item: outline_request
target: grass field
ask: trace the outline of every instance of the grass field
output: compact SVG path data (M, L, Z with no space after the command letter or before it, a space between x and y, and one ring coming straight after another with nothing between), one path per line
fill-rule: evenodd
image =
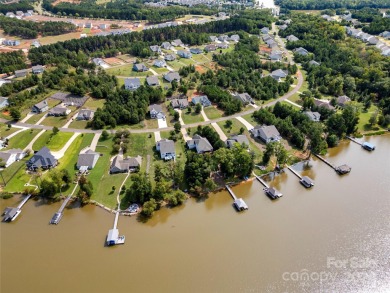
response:
M158 124L157 119L153 119L147 118L144 120L144 124L146 128L151 129L156 129L158 128Z
M169 72L169 70L167 68L163 68L153 67L154 72L155 71L159 74L164 74Z
M69 128L80 129L85 129L87 125L88 121L82 120L74 120L74 121L70 123Z
M30 130L26 130L16 135L9 140L9 144L7 148L10 149L22 149L22 151L41 130L37 129L32 129Z
M191 113L188 113L187 110L183 110L181 116L185 124L190 124L199 122L203 122L204 121L203 117L200 113L198 114L195 113L194 108Z
M186 66L195 64L196 62L193 60L184 58L180 58L179 61L180 62L186 65Z
M253 119L252 114L248 114L241 117L243 118L249 122L250 124L254 125L254 126L258 124L254 118Z
M72 33L65 34L54 36L48 36L40 38L38 38L39 42L43 45L53 44L54 43L61 42L73 39L79 39L80 37L80 32L74 32Z
M194 54L193 56L192 54L192 59L196 62L202 64L210 62L210 60L206 58L203 54Z
M376 125L372 126L369 124L369 120L372 115L376 112L378 111L378 109L376 105L371 105L371 107L366 111L368 112L361 112L359 116L358 131L363 133L369 131L375 131L386 130L386 129L381 127L381 126Z
M4 191L9 192L19 192L23 191L26 187L24 185L30 180L31 176L24 171L26 170L25 165L29 158L24 158L18 162L14 163L3 171L2 170L2 174L7 184L4 188Z
M6 137L15 132L19 130L21 129L19 128L11 127L10 130L6 124L0 124L0 137Z
M143 72L137 72L133 71L133 64L127 64L113 68L106 69L107 73L114 75L121 76L139 77L144 76L151 75L153 74L149 71Z
M47 114L45 113L41 113L39 114L35 114L26 121L26 123L31 124L35 124L45 115Z
M126 154L127 156L135 157L139 155L142 156L142 160L141 171L146 171L147 161L147 155L150 155L150 168L149 173L153 173L151 169L153 169L153 161L155 161L155 154L154 150L155 144L154 134L147 134L141 133L143 134L131 134L129 139L130 141L128 146L128 150Z
M204 108L204 111L207 117L211 120L219 118L223 116L223 111L222 111L217 108L213 106L209 106Z
M34 144L33 146L33 150L39 150L44 146L48 147L51 151L59 151L66 143L71 137L74 133L66 132L59 132L50 139L50 137L52 133L52 131L46 131L40 136Z
M167 62L167 65L177 71L181 68L183 67L183 63L182 65L179 61L178 63L178 60L173 60L175 61L171 61Z
M89 98L86 102L83 107L86 108L93 110L96 110L98 108L103 108L105 101L105 99L97 99Z
M176 161L180 161L184 163L185 163L186 159L185 151L186 153L185 144L183 140L184 139L181 139L175 142ZM161 132L161 138L169 138L170 136L170 131L163 131L165 132Z
M54 126L59 128L65 125L68 120L71 117L72 113L68 115L70 116L62 116L58 117L52 116L47 117L42 121L41 125L49 126L54 127Z

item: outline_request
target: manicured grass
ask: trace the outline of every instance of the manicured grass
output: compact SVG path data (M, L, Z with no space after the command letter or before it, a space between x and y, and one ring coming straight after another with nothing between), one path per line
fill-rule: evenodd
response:
M153 169L153 161L155 161L154 152L155 142L154 133L149 134L143 133L138 134L132 133L129 138L130 141L128 145L128 150L126 155L133 157L135 157L139 155L142 156L142 160L141 171L146 171L147 161L147 155L150 155L150 169ZM151 173L151 170L148 171Z
M121 76L130 76L134 77L139 76L144 76L151 75L153 74L149 71L143 72L137 72L133 71L133 64L124 64L126 65L116 67L114 68L110 68L106 69L107 73L114 75Z
M218 122L217 123L225 134L226 134L227 137L231 137L230 136L235 134L239 134L240 128L244 128L246 130L245 126L240 122L236 119L233 118L228 120L232 121L232 125L231 128L227 128L226 125L226 121L222 121Z
M186 150L184 141L181 139L175 142L176 161L182 161L184 164L186 160L186 156L185 154ZM165 132L160 132L162 140L164 138L165 138L169 139L170 135L170 131L163 131Z
M179 60L180 62L185 64L186 66L195 64L195 61L191 60L192 59L180 58Z
M80 32L74 32L72 33L64 34L56 36L50 36L39 38L38 37L39 42L43 45L53 44L54 43L61 42L73 39L77 39L80 38Z
M22 149L22 151L41 130L39 129L32 129L30 130L25 130L16 135L9 140L9 144L7 148L10 149Z
M69 128L80 129L85 129L87 125L88 121L84 120L74 120L74 121L70 123Z
M96 110L98 108L103 108L105 101L105 99L97 99L89 98L84 105L83 108L87 108L92 110Z
M148 118L144 120L145 126L146 128L151 129L156 129L158 128L158 124L157 119L152 119Z
M243 118L249 122L251 124L255 126L258 124L256 120L252 117L252 114L248 114L241 117Z
M184 64L182 64L176 60L172 61L167 62L167 65L177 71L184 66L182 65Z
M207 117L211 120L219 118L223 116L223 111L222 111L217 108L213 106L211 106L203 108L205 113Z
M31 177L26 171L25 165L29 158L24 158L18 162L13 163L12 165L5 169L2 173L7 184L4 188L4 191L9 192L21 192L27 187L23 186L29 181ZM34 183L31 184L35 184L35 181Z
M47 114L45 113L41 113L39 114L35 114L26 121L26 123L31 124L35 124L45 115Z
M0 137L6 137L15 132L19 130L21 129L19 128L12 127L9 129L7 125L8 124L0 124Z
M196 114L194 108L191 113L188 113L187 110L183 110L181 115L183 120L185 124L190 124L204 121L203 116L200 114L202 113Z
M165 68L152 67L154 68L151 68L159 74L164 74L169 72L169 70Z
M371 126L369 123L369 120L372 115L376 112L378 111L378 109L376 105L371 105L371 107L365 112L362 111L359 116L358 131L361 132L387 130L378 125Z
M62 116L58 117L52 116L47 117L42 121L41 125L49 126L54 127L54 126L59 128L65 125L68 120L69 119L70 119L72 114L69 114L69 116Z
M33 146L33 150L39 150L44 146L48 147L51 151L57 151L61 149L71 137L72 137L73 133L67 132L59 132L50 139L50 137L52 133L52 131L46 131L40 136L34 144Z
M194 54L193 56L192 54L192 59L196 62L203 64L204 63L210 62L211 61L206 58L205 57L203 54Z

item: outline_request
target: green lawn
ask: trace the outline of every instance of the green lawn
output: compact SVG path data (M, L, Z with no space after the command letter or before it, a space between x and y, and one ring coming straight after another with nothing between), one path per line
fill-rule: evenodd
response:
M372 115L376 112L378 111L378 109L376 105L371 105L371 107L365 112L362 111L359 116L358 131L361 132L374 131L387 130L377 125L372 126L369 124L369 120Z
M130 76L132 77L152 75L153 74L149 71L143 72L139 72L133 71L133 64L126 64L124 65L106 69L106 72L112 75L123 76Z
M97 99L89 98L84 105L83 108L87 108L92 110L96 110L98 108L103 108L105 101L105 99Z
M45 115L47 114L45 113L41 113L39 114L35 114L26 121L26 123L31 124L35 124Z
M188 113L187 110L183 110L181 115L183 120L185 124L190 124L199 122L203 122L204 121L203 116L199 113L200 114L196 114L194 108L191 113Z
M19 128L12 127L9 129L7 125L8 124L2 124L4 123L0 124L0 137L6 137L15 132L19 130L21 129Z
M252 117L252 114L248 114L241 117L243 118L248 121L248 122L254 126L256 126L258 124L256 120Z
M55 126L59 128L65 125L68 120L71 117L72 113L68 115L70 116L62 116L58 117L52 116L47 117L42 121L41 125L49 126L53 127Z
M246 129L244 125L236 119L233 118L228 120L232 121L232 125L231 128L227 128L226 125L226 121L222 121L218 122L217 123L226 135L228 137L235 134L239 134L240 128L244 128L246 132Z
M184 58L180 58L179 61L180 62L185 64L186 66L195 64L195 61L190 59Z
M154 72L155 71L159 74L164 74L169 72L169 70L167 68L163 68L153 67Z
M31 141L41 130L39 129L31 129L29 130L25 130L11 138L9 141L8 149L18 149L18 148L23 150Z
M185 144L182 138L179 140L175 142L176 160L178 161L182 161L184 164L186 160L185 150L186 152ZM169 139L170 135L170 131L163 131L165 132L160 132L162 140L164 138L165 138Z
M193 56L192 54L192 59L196 62L201 63L201 64L210 62L211 61L206 58L205 57L203 54L194 54Z
M2 172L4 179L7 183L8 184L4 187L4 191L9 192L22 192L26 187L23 185L26 183L30 180L31 176L26 173L26 170L25 165L29 158L25 158L17 162L14 163L3 171ZM36 183L31 183L34 184Z
M146 118L144 121L146 128L151 129L156 129L158 128L158 124L157 119L154 119Z
M128 149L126 155L133 157L135 157L139 155L142 156L142 160L141 171L146 171L147 161L147 155L150 155L150 168L149 173L155 173L150 169L153 169L153 163L156 159L154 156L155 139L153 133L149 134L144 133L138 134L134 133L130 135Z
M224 112L213 106L209 106L204 108L204 111L207 117L211 120L216 119L222 117Z
M182 64L176 60L172 61L167 62L167 65L177 71L184 66L182 65L184 64Z
M74 120L74 121L70 123L69 128L80 129L85 129L87 125L88 121L84 120Z
M44 146L48 147L51 151L59 151L66 143L71 137L74 133L66 132L59 132L50 139L50 137L52 133L52 131L46 131L40 136L34 144L33 146L33 150L39 150Z

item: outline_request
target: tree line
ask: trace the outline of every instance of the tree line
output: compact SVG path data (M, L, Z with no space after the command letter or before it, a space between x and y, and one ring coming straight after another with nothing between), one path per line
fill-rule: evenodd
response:
M6 14L7 12L11 12L22 11L26 12L28 10L33 10L33 6L27 1L23 0L21 1L8 4L4 4L0 3L0 13Z
M76 30L76 26L73 24L65 22L36 22L21 20L15 18L11 18L0 16L0 28L4 30L4 33L8 35L17 36L22 38L27 39L37 38L40 33L43 36L47 36L58 35L68 33Z
M356 9L360 9L365 7L380 8L390 8L390 2L387 0L361 0L357 1L353 0L329 0L325 1L319 0L275 0L275 4L280 6L284 9L295 10L312 10L335 9L339 8Z
M15 51L3 53L0 54L0 73L8 73L13 72L16 70L25 69L27 66L25 62L26 62L26 57L24 53L20 50L21 51Z

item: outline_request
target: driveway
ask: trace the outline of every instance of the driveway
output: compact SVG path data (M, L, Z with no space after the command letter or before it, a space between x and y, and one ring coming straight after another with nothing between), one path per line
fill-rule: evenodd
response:
M71 119L70 118L62 128L68 128L72 121L73 122L75 120L78 114L78 112L74 114Z
M170 71L175 71L173 68L167 65L166 68Z
M152 74L155 76L158 76L158 73L154 70L151 68L149 68L149 71L153 73Z
M161 140L161 136L160 131L155 131L157 132L154 132L155 141L156 143Z
M224 141L228 140L227 139L227 137L217 123L211 123L211 124L219 135L221 140Z
M29 119L34 115L36 114L32 112L31 112L27 114L25 118L23 118L20 122L24 123L25 122Z
M17 131L13 133L6 137L7 140L8 138L8 140L15 136L21 132L29 128L22 128Z
M158 128L165 128L169 127L167 125L166 118L160 118L162 119L157 119L158 123Z
M94 137L91 143L90 147L94 152L96 149L96 147L98 142L101 135L101 133L96 133L94 136Z
M209 121L208 117L207 116L204 111L204 107L202 106L201 114L204 120L205 121Z
M40 131L32 140L27 146L24 150L24 151L29 150L33 150L33 145L38 138L47 130L44 129Z
M34 125L40 125L42 122L47 116L47 114L46 114Z
M253 125L248 122L248 121L241 117L236 117L236 119L242 123L246 127L248 131L252 130L254 127Z
M81 134L77 132L73 134L73 135L67 142L62 149L56 152L52 152L53 155L57 160L63 157L65 153L69 147L77 137L77 136Z

